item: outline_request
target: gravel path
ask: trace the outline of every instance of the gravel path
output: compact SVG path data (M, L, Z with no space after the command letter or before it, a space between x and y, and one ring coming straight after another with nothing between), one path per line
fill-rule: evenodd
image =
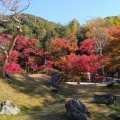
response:
M90 85L97 84L101 84L105 85L109 83L109 82L100 83L88 82L80 82L80 84L86 84ZM75 85L79 85L78 84L77 82L67 82L66 83Z
M101 84L106 85L112 82L116 83L116 84L120 83L120 81L119 83L117 78L113 78L115 79L113 81L101 82L96 83L94 82L80 82L80 84L92 85L95 84ZM79 85L78 84L77 82L67 82L66 83L75 85Z

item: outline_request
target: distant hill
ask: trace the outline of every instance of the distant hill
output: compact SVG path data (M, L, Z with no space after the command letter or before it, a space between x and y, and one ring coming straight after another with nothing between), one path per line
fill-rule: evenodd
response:
M19 14L17 17L20 21L22 29L23 30L22 34L31 38L35 38L40 39L49 38L49 39L53 37L55 38L59 35L57 35L60 30L58 30L59 28L64 27L60 24L58 24L53 22L49 22L49 21L44 19L40 17L39 17L29 14L21 13L23 14ZM13 33L15 29L17 24L14 23L16 22L7 22L2 24L4 25L2 26L5 26L5 29L0 29L0 33L12 34ZM8 16L3 16L4 19L7 19ZM49 36L50 37L46 36L47 35L50 34ZM53 34L54 32L54 36Z
M25 13L24 13L20 14L20 16L21 24L24 25L24 24L29 26L31 24L35 24L35 25L45 22L45 23L57 25L57 23L51 22L47 20L43 19L45 18L37 17L37 16Z

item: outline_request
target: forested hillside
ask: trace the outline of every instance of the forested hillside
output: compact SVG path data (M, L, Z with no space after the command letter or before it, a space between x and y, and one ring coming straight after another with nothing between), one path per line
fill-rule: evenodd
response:
M88 30L89 29L88 27L89 25L87 24L91 24L91 26L94 22L95 20L97 23L97 18L96 20L94 19L87 21L85 25L81 25L76 19L74 19L67 24L68 25L63 25L52 22L51 22L40 17L39 17L29 14L21 13L23 14L21 14L17 16L20 21L22 27L22 31L24 31L20 34L26 36L30 38L36 38L42 41L50 41L50 39L64 38L68 38L69 37L74 33L75 33L78 41L81 41L85 39L86 38L85 34ZM105 18L105 22L106 21L104 25L111 26L120 26L120 16L112 16L114 17L109 17ZM1 26L0 33L12 34L13 33L15 28L15 23L13 22L9 22L11 23L5 22L7 23L3 23L5 28L3 29ZM5 18L8 16L4 16ZM101 19L102 21L102 18Z

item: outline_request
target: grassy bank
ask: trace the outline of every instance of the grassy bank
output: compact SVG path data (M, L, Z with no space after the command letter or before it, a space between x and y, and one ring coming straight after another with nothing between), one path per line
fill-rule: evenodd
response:
M113 89L109 89L102 85L70 85L65 83L61 83L58 89L58 94L53 94L50 90L54 88L49 84L49 81L50 77L46 75L33 75L25 76L17 74L13 74L15 75L12 75L12 81L8 78L2 79L4 78L0 78L0 102L4 100L11 100L20 108L21 112L17 115L13 116L14 115L7 116L9 115L0 115L0 120L67 120L65 110L65 106L64 108L65 101L75 98L80 99L87 107L90 112L91 112L92 116L91 120L112 120L107 116L111 113L118 112L120 111L120 88L118 87ZM93 102L93 97L95 92L111 93L115 94L117 97L117 102L114 104L109 106L102 104L97 104Z

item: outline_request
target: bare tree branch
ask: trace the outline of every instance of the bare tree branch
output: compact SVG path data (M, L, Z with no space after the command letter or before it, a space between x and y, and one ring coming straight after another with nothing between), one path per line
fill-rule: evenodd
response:
M2 5L8 10L12 12L16 12L12 15L18 14L27 9L29 6L31 2L31 0L27 0L27 4L28 3L26 7L25 5L24 9L23 7L21 11L20 9L17 13L18 8L18 4L23 0L16 0L11 2L11 0L0 0Z
M19 3L23 1L24 0L12 0L14 1L8 0L0 0L0 1L2 5L5 9L6 10L3 10L1 15L0 16L1 16L0 21L1 22L11 22L13 20L13 16L14 16L14 20L19 23L19 22L15 17L15 16L25 10L30 6L31 0L27 0L27 6L23 7L20 11L19 8ZM6 14L4 13L8 12L6 11L13 12L13 14L9 15L9 18L5 20L4 20L2 16Z

